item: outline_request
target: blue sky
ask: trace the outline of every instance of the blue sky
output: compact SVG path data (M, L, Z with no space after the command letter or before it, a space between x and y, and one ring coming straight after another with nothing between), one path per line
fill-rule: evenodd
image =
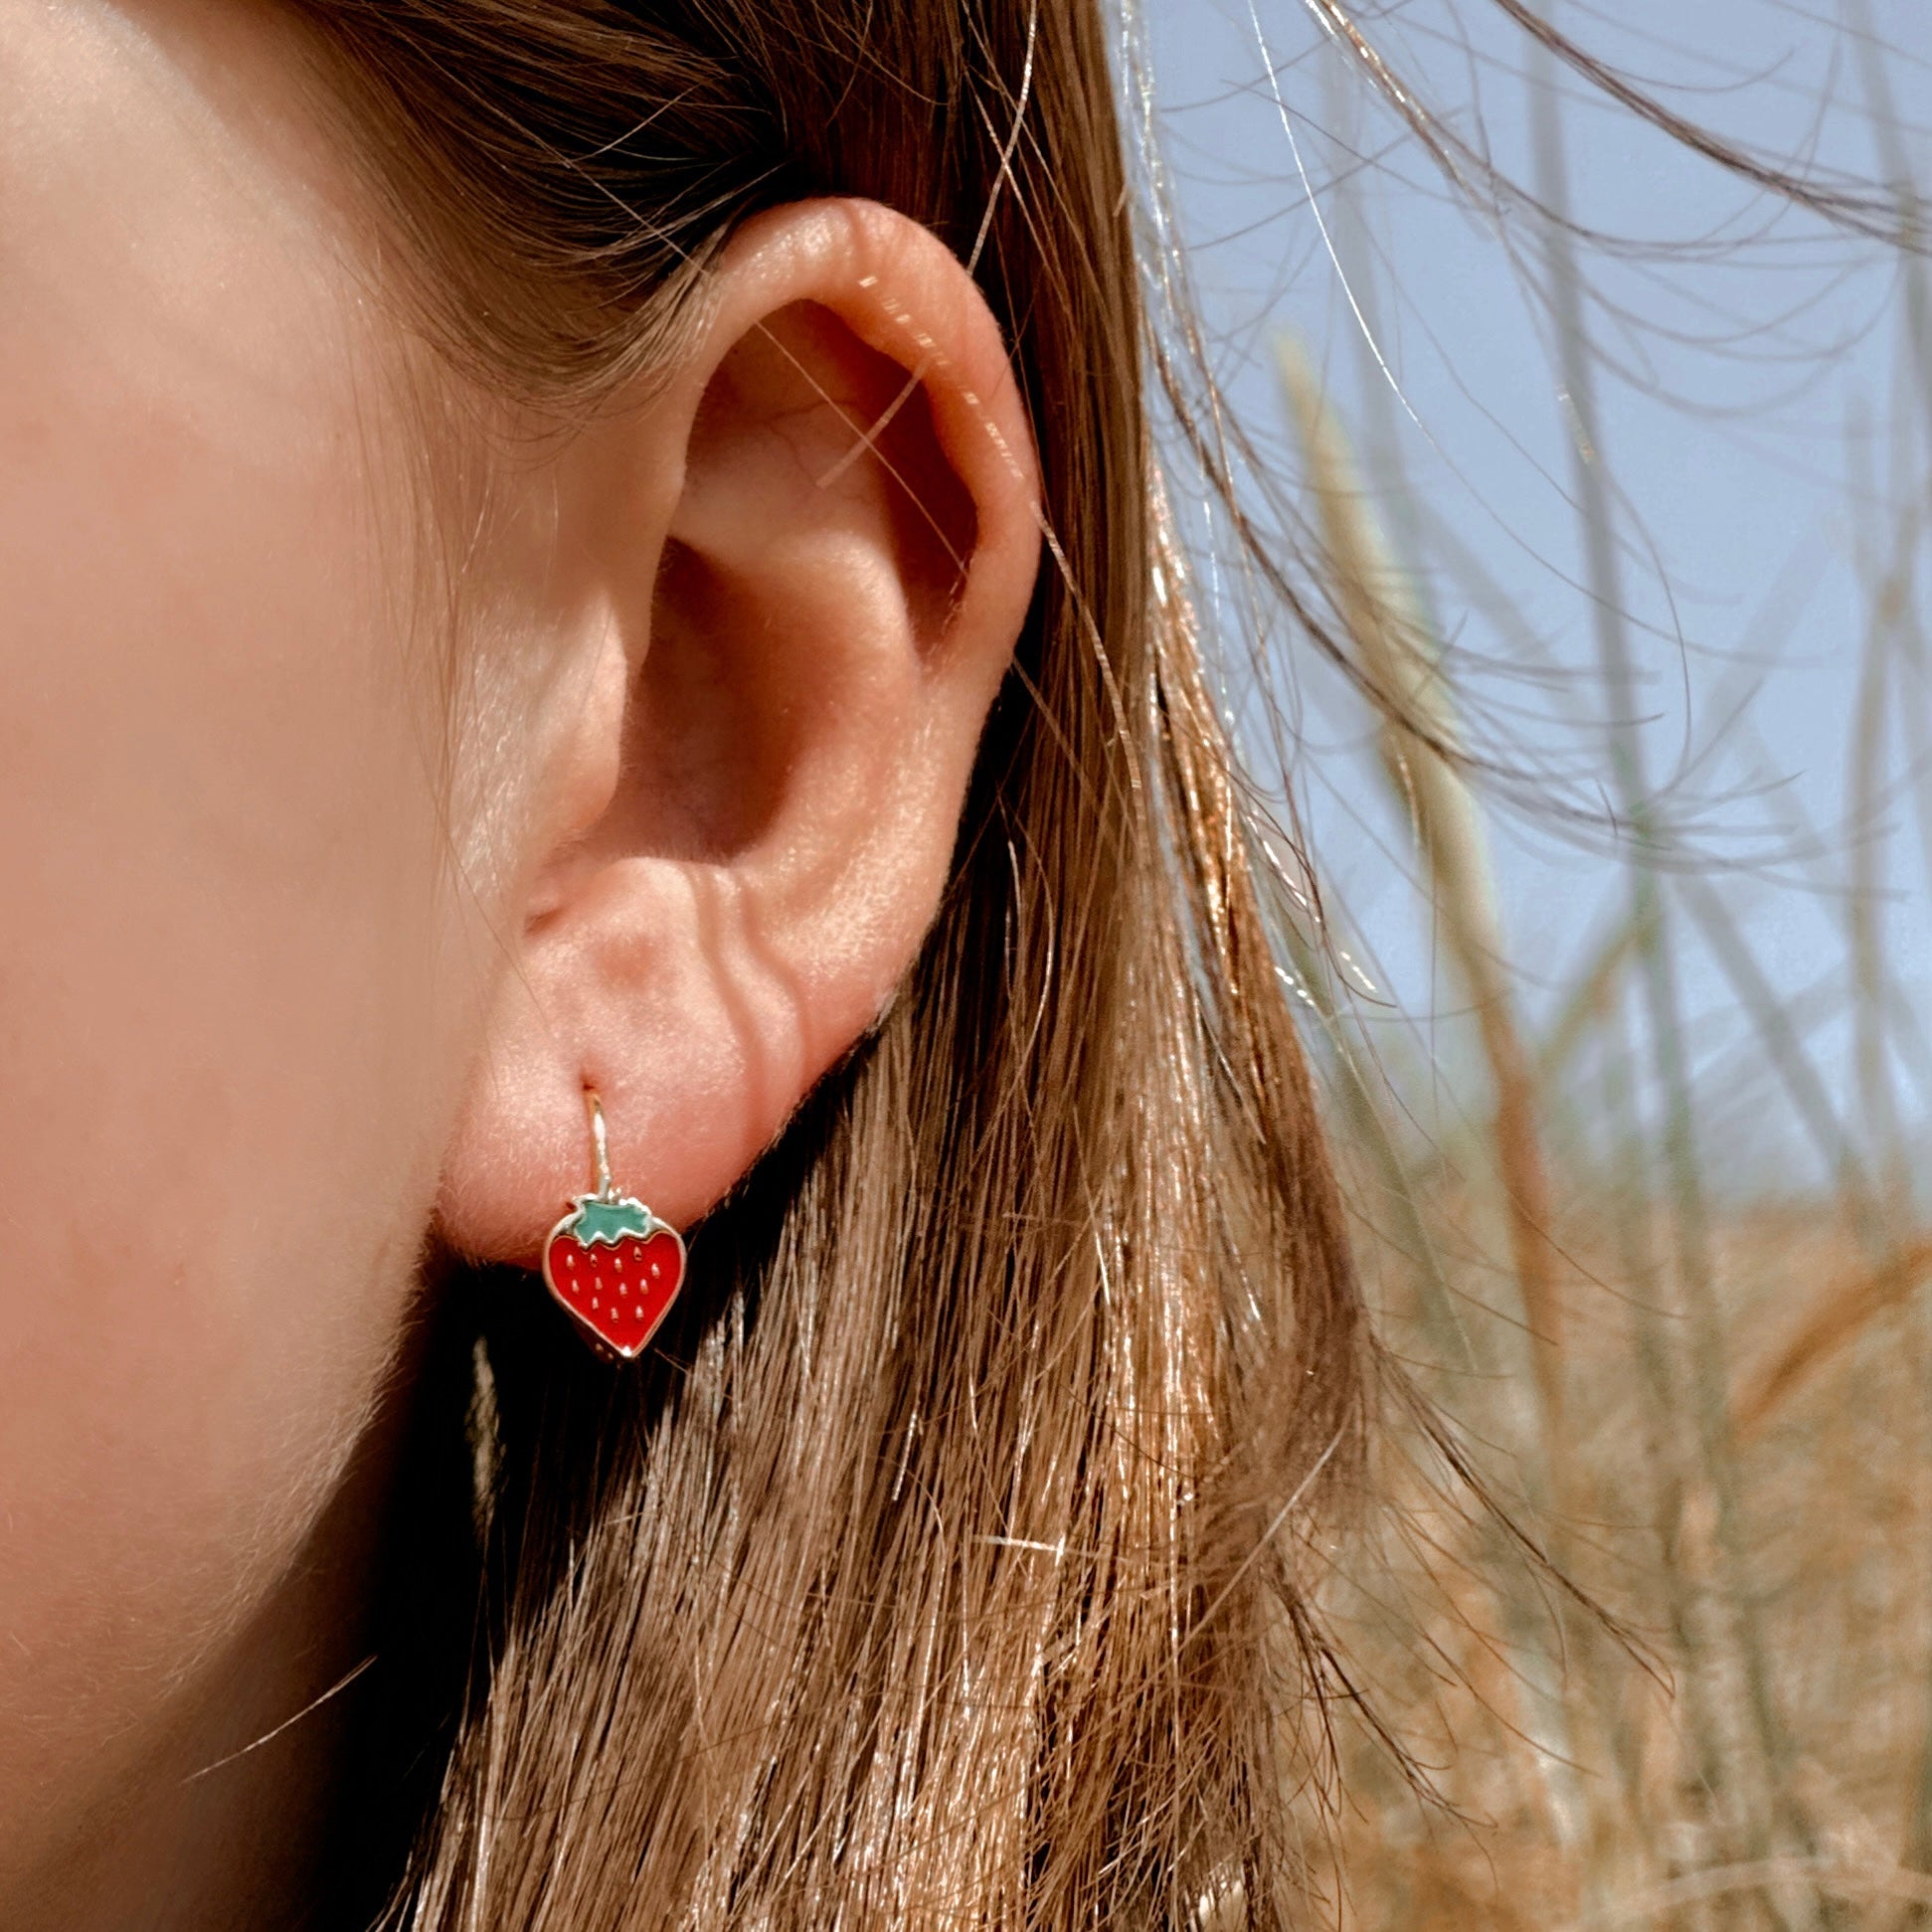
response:
M1860 833L1847 775L1873 560L1909 553L1900 505L1924 500L1931 392L1901 362L1901 277L1884 251L1786 210L1563 78L1563 125L1576 218L1643 247L1586 253L1589 324L1605 354L1599 377L1603 457L1620 497L1624 601L1642 651L1645 757L1679 808L1761 965L1856 1131L1844 895L1856 837L1875 835L1885 948L1911 1016L1896 1033L1892 1073L1900 1113L1922 1128L1932 1104L1932 856L1913 800L1895 795ZM1473 704L1559 799L1587 802L1607 760L1565 408L1540 299L1533 217L1468 207L1358 84L1297 0L1144 0L1162 137L1197 290L1232 406L1291 475L1271 347L1286 330L1318 365L1373 473L1403 483L1393 522L1414 548ZM1622 0L1613 13L1565 0L1560 23L1678 111L1744 145L1866 176L1884 174L1869 117L1872 71L1830 0ZM1305 705L1298 785L1324 879L1403 1013L1422 1016L1454 1000L1409 882L1405 832L1373 771L1360 710L1331 674L1288 642L1286 663ZM1533 179L1525 42L1490 0L1410 0L1358 13L1375 44L1454 130L1523 184ZM1562 811L1497 796L1492 816L1511 942L1531 1009L1548 1007L1623 896L1601 827L1570 831ZM1804 1172L1806 1158L1753 1066L1753 1033L1715 962L1680 921L1683 982L1709 1108L1733 1114L1739 1162L1762 1174ZM1923 0L1868 0L1884 87L1915 175L1932 184L1932 8ZM1910 755L1903 715L1927 687L1897 685L1880 719L1893 771Z

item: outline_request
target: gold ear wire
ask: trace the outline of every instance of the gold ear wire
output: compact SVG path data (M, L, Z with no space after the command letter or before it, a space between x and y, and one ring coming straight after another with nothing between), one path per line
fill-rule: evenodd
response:
M616 1198L609 1160L607 1129L600 1097L595 1089L586 1085L584 1095L594 1148L596 1191L598 1198L609 1201Z

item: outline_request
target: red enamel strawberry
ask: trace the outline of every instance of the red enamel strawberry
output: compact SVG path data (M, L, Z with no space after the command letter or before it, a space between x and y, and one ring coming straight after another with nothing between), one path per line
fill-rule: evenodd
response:
M601 1347L628 1360L642 1351L668 1312L682 1285L686 1253L681 1236L635 1199L611 1193L579 1195L572 1210L552 1230L544 1250L543 1273L552 1294Z

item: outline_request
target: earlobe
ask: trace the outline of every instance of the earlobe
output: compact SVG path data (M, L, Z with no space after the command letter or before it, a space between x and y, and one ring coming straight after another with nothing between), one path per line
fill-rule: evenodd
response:
M830 202L775 211L736 238L716 273L709 323L687 358L627 407L621 399L572 446L574 524L557 538L592 560L594 617L556 647L582 655L585 700L545 754L579 777L550 788L575 803L537 830L518 957L506 963L468 1101L445 1167L439 1217L452 1244L478 1257L530 1262L562 1202L586 1187L583 1089L602 1093L615 1166L670 1222L688 1226L737 1181L816 1081L875 1018L913 959L942 892L977 737L1029 605L1040 543L1030 442L998 329L966 272L931 234L872 204Z

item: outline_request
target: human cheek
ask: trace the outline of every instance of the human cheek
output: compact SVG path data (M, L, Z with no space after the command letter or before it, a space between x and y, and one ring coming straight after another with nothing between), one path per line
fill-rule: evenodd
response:
M0 1821L20 1793L84 1776L104 1739L128 1737L272 1587L338 1477L394 1352L480 986L480 946L451 889L436 787L435 725L410 674L404 480L386 464L379 340L337 252L300 196L246 191L256 158L223 145L154 73L116 53L88 67L88 138L34 132L33 21L51 13L0 3Z

